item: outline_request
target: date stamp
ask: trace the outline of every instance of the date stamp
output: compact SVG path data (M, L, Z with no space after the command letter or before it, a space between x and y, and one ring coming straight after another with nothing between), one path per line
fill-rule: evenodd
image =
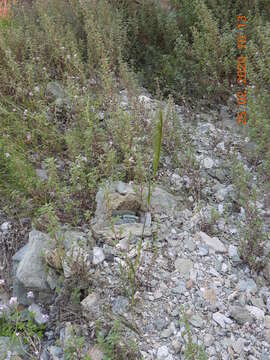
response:
M240 53L237 59L237 82L241 89L237 93L237 105L239 106L239 110L237 114L237 125L246 125L247 121L247 58L245 54L246 47L247 43L247 38L245 33L245 29L247 25L247 21L248 21L247 17L243 15L239 15L237 18L237 27L238 31L237 42L237 47Z

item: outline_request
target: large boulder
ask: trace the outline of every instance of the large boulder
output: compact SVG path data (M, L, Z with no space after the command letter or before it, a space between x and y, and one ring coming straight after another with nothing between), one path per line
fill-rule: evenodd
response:
M22 345L18 338L14 339L12 339L9 337L0 336L0 359L8 359L12 360L21 359L28 359L26 347Z
M46 279L47 279L47 274L45 269L45 265L43 257L43 253L48 249L53 248L53 243L48 235L36 230L32 230L29 235L29 241L27 245L14 255L13 260L15 264L15 270L16 270L13 289L13 296L17 297L19 303L26 305L30 304L30 301L27 297L27 292L31 290L34 292L36 297L41 301L49 302L51 297L51 290Z
M89 266L88 255L90 251L89 245L94 246L93 239L87 238L84 233L72 230L68 230L63 228L57 234L58 243L48 235L36 230L31 231L29 235L29 242L14 255L13 260L14 283L13 286L13 296L17 297L19 303L26 305L30 304L31 300L27 298L27 293L30 291L34 292L36 301L49 304L52 300L53 292L58 285L59 273L63 272L66 277L72 276L73 264L85 259Z
M106 241L121 239L130 235L141 236L144 219L149 210L152 214L160 214L164 213L169 214L173 212L177 205L177 198L160 187L153 187L152 192L150 210L147 206L148 186L141 187L117 181L109 184L99 190L96 196L96 202L97 204L95 216L92 223L92 231L95 238L99 240ZM145 229L145 236L151 235L149 220L147 221ZM120 215L122 219L121 225L115 224L113 219Z

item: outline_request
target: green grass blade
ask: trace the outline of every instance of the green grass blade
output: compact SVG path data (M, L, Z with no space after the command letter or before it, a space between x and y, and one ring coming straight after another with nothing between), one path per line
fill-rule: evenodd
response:
M160 116L159 121L157 124L156 132L154 142L154 151L153 170L153 177L155 177L157 172L158 167L160 158L162 141L163 122L163 117L162 110L160 110Z

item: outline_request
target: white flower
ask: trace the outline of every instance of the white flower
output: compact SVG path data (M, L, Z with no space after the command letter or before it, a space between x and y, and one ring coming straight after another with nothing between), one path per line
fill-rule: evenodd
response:
M46 322L49 320L49 315L45 314L43 314L42 317L43 321Z
M9 303L11 306L16 305L17 305L17 297L11 297L9 301Z
M34 298L34 295L32 291L29 291L27 294L27 298L32 299Z
M33 96L33 92L29 92L29 96L32 97Z
M5 280L4 279L0 279L0 286L5 284Z
M6 158L10 157L10 154L9 153L5 153Z

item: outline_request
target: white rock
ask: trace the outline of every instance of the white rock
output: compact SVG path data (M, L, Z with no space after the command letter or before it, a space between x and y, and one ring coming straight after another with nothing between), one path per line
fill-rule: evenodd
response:
M96 265L104 261L105 257L105 256L102 249L103 248L95 247L93 249L93 264Z
M243 349L244 351L245 340L243 338L239 338L235 343L234 341L232 345L234 350L234 351L239 354L242 353Z
M263 310L259 309L259 308L254 306L250 306L246 305L246 308L251 314L253 316L258 320L264 320L264 316L265 314Z
M221 271L224 273L226 273L228 271L228 267L226 263L222 263Z
M225 151L225 146L224 142L220 142L219 145L218 143L216 147L221 150L224 151Z
M222 204L218 204L218 211L220 215L222 215L224 211L224 205Z
M86 317L92 321L94 321L98 319L100 315L100 299L98 294L93 292L94 293L90 293L85 299L84 298L81 302L82 307L83 311L84 312Z
M231 258L235 256L239 256L238 255L237 247L233 245L229 245L228 254L230 258L231 256Z
M148 104L151 103L152 100L150 100L152 99L144 95L140 95L139 97L139 101L142 103Z
M196 234L196 235L201 241L205 243L216 252L225 253L226 251L226 249L222 242L216 237L213 237L213 238L209 236L205 233L201 231Z
M203 159L203 164L204 168L209 169L211 169L213 167L214 163L214 161L209 157L207 157Z
M231 319L222 314L218 312L217 312L213 314L213 318L215 322L216 322L223 328L225 328L226 324L231 324L234 322Z
M169 355L168 347L166 346L162 346L158 348L157 353L157 360L166 360Z
M214 342L214 337L210 334L206 334L204 338L204 345L207 347L211 346Z
M8 231L11 227L11 224L9 222L5 222L3 223L2 223L1 227L1 231L4 232Z

